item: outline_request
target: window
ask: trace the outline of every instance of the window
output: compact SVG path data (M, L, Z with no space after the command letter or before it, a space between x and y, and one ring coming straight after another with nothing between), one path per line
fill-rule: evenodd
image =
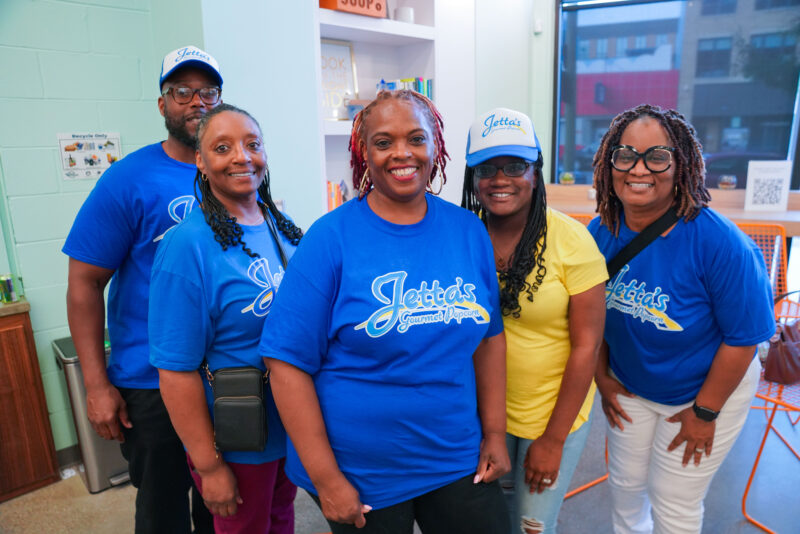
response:
M799 4L800 0L748 0L741 2L726 0L593 0L561 0L560 21L559 91L552 139L558 139L552 172L556 181L564 173L573 174L575 184L589 184L592 180L592 158L614 115L645 102L680 111L691 122L698 132L706 156L721 157L732 152L781 159L787 156L794 118L793 113L800 62L800 35L795 16L748 9L756 2L773 5ZM575 56L597 58L602 49L607 53L601 61L575 61ZM743 57L751 57L752 68L747 72ZM711 5L719 12L707 14Z
M732 13L736 12L736 0L703 0L702 2L701 15L714 15Z
M616 57L625 57L627 52L628 44L628 37L618 37L616 41Z
M608 57L608 40L604 38L596 40L596 52L595 57L600 59Z
M756 0L755 5L755 10L763 10L767 9L780 8L800 5L800 0Z
M696 77L724 77L729 75L731 58L731 50L732 38L715 38L713 39L699 39L697 47Z
M582 39L578 41L577 52L577 60L585 60L589 58L589 40Z

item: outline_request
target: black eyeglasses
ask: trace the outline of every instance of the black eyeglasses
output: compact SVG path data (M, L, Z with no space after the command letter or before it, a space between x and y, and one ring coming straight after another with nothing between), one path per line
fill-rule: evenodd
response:
M474 176L479 179L486 179L494 177L501 168L503 172L507 177L518 177L523 175L531 164L531 162L523 161L514 161L505 164L501 167L489 164L481 164L477 165L473 168Z
M190 103L193 99L195 94L199 94L200 99L206 104L213 105L219 101L221 94L221 89L217 87L206 87L198 89L194 89L184 86L172 86L162 92L162 97L171 92L173 100L179 104L185 104Z
M641 154L632 147L627 145L618 145L612 150L611 159L611 163L614 168L621 172L627 172L634 168L640 158L643 159L645 167L652 173L659 173L664 172L670 168L672 161L672 155L674 148L660 145L651 147Z

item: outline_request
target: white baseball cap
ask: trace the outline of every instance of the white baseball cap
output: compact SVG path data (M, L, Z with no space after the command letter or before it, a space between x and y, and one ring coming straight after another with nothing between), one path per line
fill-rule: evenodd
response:
M541 151L541 146L535 133L531 119L523 113L505 108L496 108L481 115L470 127L468 138L466 160L468 166L472 167L492 158L500 156L514 156L529 161L536 161Z
M162 87L166 79L177 70L184 67L190 66L202 69L209 73L220 88L222 85L222 79L217 61L211 55L196 47L189 45L175 50L167 54L162 61L161 75L159 81L159 89Z

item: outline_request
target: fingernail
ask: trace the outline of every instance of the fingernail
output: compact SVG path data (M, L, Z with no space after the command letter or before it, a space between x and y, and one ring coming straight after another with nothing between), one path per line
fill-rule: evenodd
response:
M372 510L372 507L369 505L363 505L362 507L364 511L364 512L368 512Z
M477 484L481 480L481 476L478 474L477 473L473 479L473 484Z

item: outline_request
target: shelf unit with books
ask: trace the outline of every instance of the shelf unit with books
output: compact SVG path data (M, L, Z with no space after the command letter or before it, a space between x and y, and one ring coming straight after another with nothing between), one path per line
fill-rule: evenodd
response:
M372 100L377 93L377 84L382 80L392 80L422 77L432 79L435 93L435 63L436 31L434 10L436 2L431 0L406 3L415 10L415 23L363 16L319 8L319 23L320 39L351 42L359 99ZM325 167L325 179L326 192L330 189L326 182L337 184L344 182L346 190L352 190L350 160L348 145L352 120L323 120ZM320 86L320 99L323 90Z

